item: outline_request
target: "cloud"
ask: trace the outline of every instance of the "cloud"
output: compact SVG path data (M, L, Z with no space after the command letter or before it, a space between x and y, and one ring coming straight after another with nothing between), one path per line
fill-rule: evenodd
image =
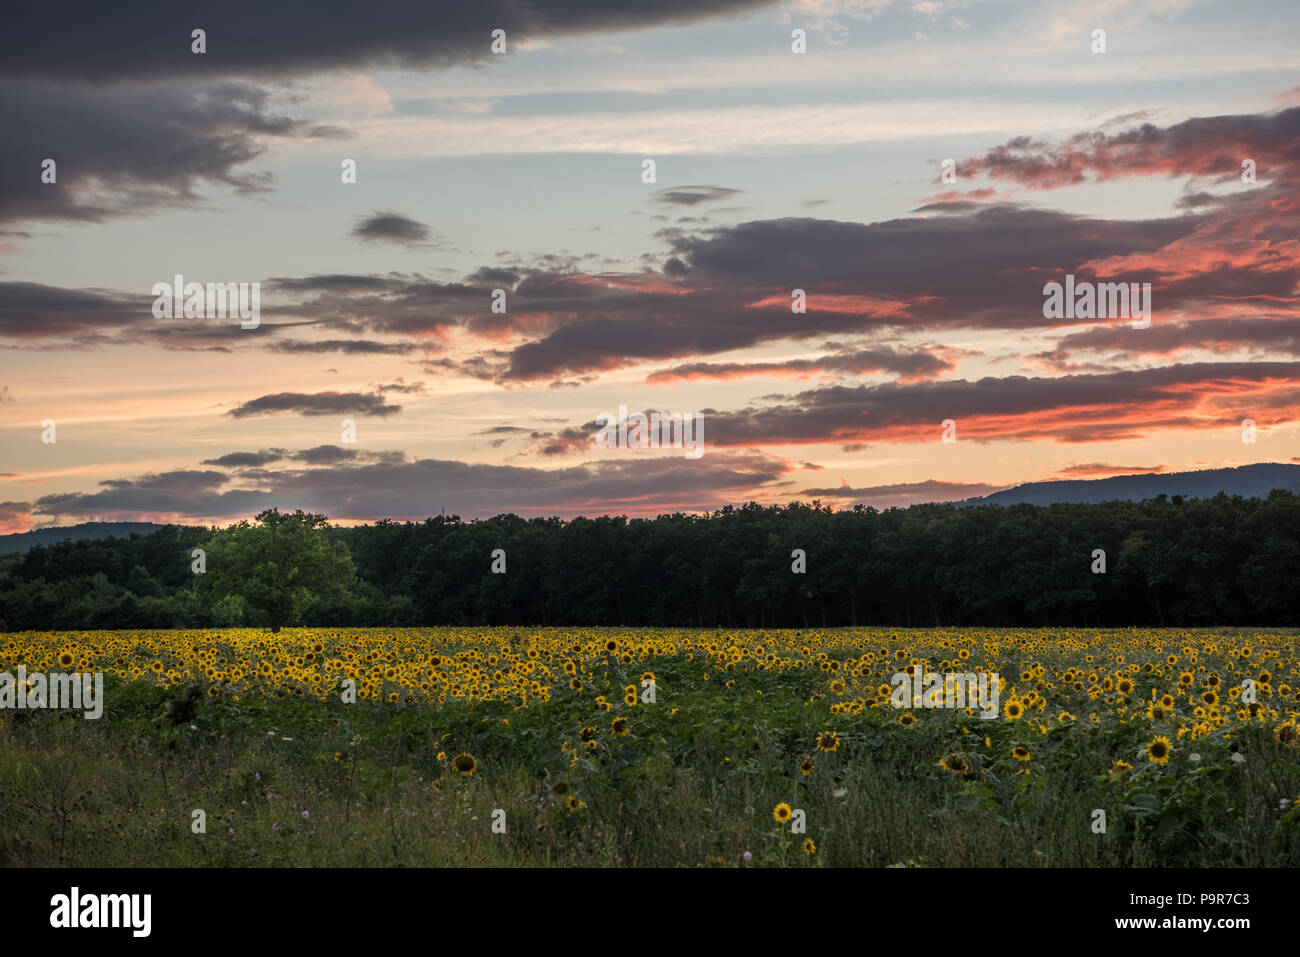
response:
M920 482L854 488L846 485L838 487L805 489L797 494L812 499L843 499L845 505L862 504L878 509L899 507L905 508L911 505L932 502L962 501L969 498L981 497L1008 488L1004 485L927 480Z
M700 204L720 201L742 193L743 191L726 187L706 186L682 186L662 189L655 192L654 199L657 203L685 206L694 206Z
M216 458L203 460L200 464L213 465L232 468L239 467L252 467L261 466L284 458L288 453L283 449L271 449L254 452L231 452Z
M368 241L389 242L407 246L421 244L428 239L430 232L428 227L400 213L394 212L375 212L371 216L360 219L351 232L352 236Z
M596 3L573 0L495 0L489 3L462 3L451 0L376 0L361 10L331 0L305 16L302 9L248 0L191 3L181 7L158 0L120 7L108 18L94 0L76 0L51 8L35 5L10 18L0 38L0 75L68 77L96 81L141 78L246 75L287 75L364 66L437 68L491 61L491 30L503 29L514 50L524 41L691 22L722 15L736 15L771 4L771 0L612 0ZM207 54L191 53L191 30L206 23Z
M34 527L35 523L30 513L33 506L29 503L12 501L0 502L0 534L10 534L28 531Z
M956 420L958 441L1033 440L1082 443L1141 438L1161 431L1236 428L1247 409L1260 423L1300 420L1300 362L1186 363L1140 370L1030 378L1018 375L915 383L825 387L787 396L769 397L769 404L727 411L702 409L709 447L758 447L775 444L855 443L877 441L914 443L938 441L943 419Z
M290 412L308 416L319 416L341 414L352 414L383 417L400 412L401 406L389 405L381 394L347 393L329 391L311 394L287 392L265 395L241 404L226 414L238 418L242 418Z
M415 343L383 342L363 339L349 340L332 339L314 341L302 340L282 341L266 346L271 351L294 354L320 354L334 352L351 355L404 355L417 351L419 347Z
M205 88L186 82L163 87L99 86L84 88L46 82L0 81L0 112L7 117L7 135L0 139L0 222L51 220L93 222L165 208L200 206L199 186L220 186L245 194L269 188L269 179L263 174L237 171L261 157L271 139L329 136L335 133L276 112L270 92L244 83L224 82ZM56 182L42 182L42 162L54 159ZM57 33L68 38L93 36L97 31L59 29ZM16 31L5 30L4 36L11 39Z
M132 480L103 480L98 484L116 489L139 489L162 490L173 492L194 492L214 489L227 482L227 476L223 473L214 471L184 470L174 470L169 472L148 474Z
M108 483L110 487L91 493L66 493L41 497L29 511L34 516L80 520L152 520L227 521L248 516L273 505L284 509L301 508L344 520L373 520L383 517L420 520L445 509L450 513L485 517L511 511L521 515L638 514L708 510L740 497L778 490L790 466L777 459L754 452L711 453L698 461L630 453L620 458L558 469L478 464L429 459L361 464L339 463L314 468L268 471L242 480L256 487L182 492L175 489L143 487L131 480Z
M963 176L984 175L1035 189L1051 189L1120 178L1188 176L1215 183L1241 183L1243 159L1255 159L1259 180L1278 177L1294 184L1300 176L1300 106L1268 114L1197 117L1163 128L1147 123L1118 133L1082 132L1057 145L1020 136L959 166Z
M892 348L882 347L833 354L812 359L740 363L717 363L699 362L677 366L647 375L646 382L650 384L665 384L680 381L704 379L729 380L762 375L789 377L831 373L857 375L884 372L897 374L903 382L935 378L954 369L957 361L944 350L901 352Z
M1085 463L1081 464L1072 464L1060 470L1057 474L1064 477L1072 478L1080 476L1109 475L1115 475L1141 473L1156 473L1164 470L1164 465L1144 466L1122 466L1103 463Z

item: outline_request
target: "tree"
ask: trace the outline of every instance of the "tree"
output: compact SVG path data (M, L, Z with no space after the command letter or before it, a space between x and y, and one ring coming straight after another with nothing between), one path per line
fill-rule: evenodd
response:
M273 508L256 515L254 524L244 521L217 532L206 546L206 571L196 584L205 608L213 607L229 596L241 597L259 618L269 624L273 634L296 619L313 597L339 597L353 581L354 571L349 553L343 542L330 543L323 531L331 527L326 516L296 511L290 515Z

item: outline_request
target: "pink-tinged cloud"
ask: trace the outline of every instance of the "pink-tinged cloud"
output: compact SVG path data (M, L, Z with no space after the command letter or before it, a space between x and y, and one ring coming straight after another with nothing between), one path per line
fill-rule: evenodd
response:
M1058 471L1056 477L1065 479L1092 476L1104 476L1134 474L1145 474L1163 472L1164 465L1144 466L1128 466L1112 465L1105 463L1083 463L1081 464L1072 464Z

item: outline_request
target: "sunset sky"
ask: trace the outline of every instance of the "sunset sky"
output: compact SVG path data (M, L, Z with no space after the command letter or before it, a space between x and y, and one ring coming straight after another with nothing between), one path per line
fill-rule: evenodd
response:
M311 509L343 522L430 516L653 514L815 498L838 507L965 499L1031 481L1300 460L1300 6L1283 2L1143 2L619 0L269 4L242 0L219 4L23 4L0 38L0 533L94 520L228 523L270 507ZM152 287L181 274L188 282L260 282L261 325L248 331L236 319L154 318ZM1077 281L1151 283L1150 328L1121 319L1043 319L1044 283ZM705 451L597 448L595 420L619 408L702 414ZM791 290L806 291L807 313L791 312ZM206 30L206 54L191 53L193 29ZM792 30L806 30L807 53L792 53ZM493 289L506 290L506 314L491 312ZM492 30L505 29L507 52L492 53ZM941 442L943 419L956 421L957 442ZM1257 442L1242 442L1244 418L1257 422ZM43 160L56 161L56 182L42 182ZM942 182L943 160L955 160L955 183Z

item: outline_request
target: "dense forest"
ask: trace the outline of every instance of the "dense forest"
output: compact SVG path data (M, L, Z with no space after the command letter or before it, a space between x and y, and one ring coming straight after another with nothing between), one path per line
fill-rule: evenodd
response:
M380 626L456 624L702 626L710 627L1158 625L1296 625L1300 609L1300 496L1277 490L1266 498L1158 499L1087 504L992 506L924 505L878 512L869 508L836 511L819 503L725 508L708 515L673 514L651 519L526 519L511 515L467 523L454 516L318 531L347 548L356 576L333 594L311 599L300 624ZM42 546L0 558L0 631L204 627L261 624L241 597L203 601L191 565L191 550L211 542L215 529L169 526L153 534ZM1094 552L1105 552L1104 573Z

